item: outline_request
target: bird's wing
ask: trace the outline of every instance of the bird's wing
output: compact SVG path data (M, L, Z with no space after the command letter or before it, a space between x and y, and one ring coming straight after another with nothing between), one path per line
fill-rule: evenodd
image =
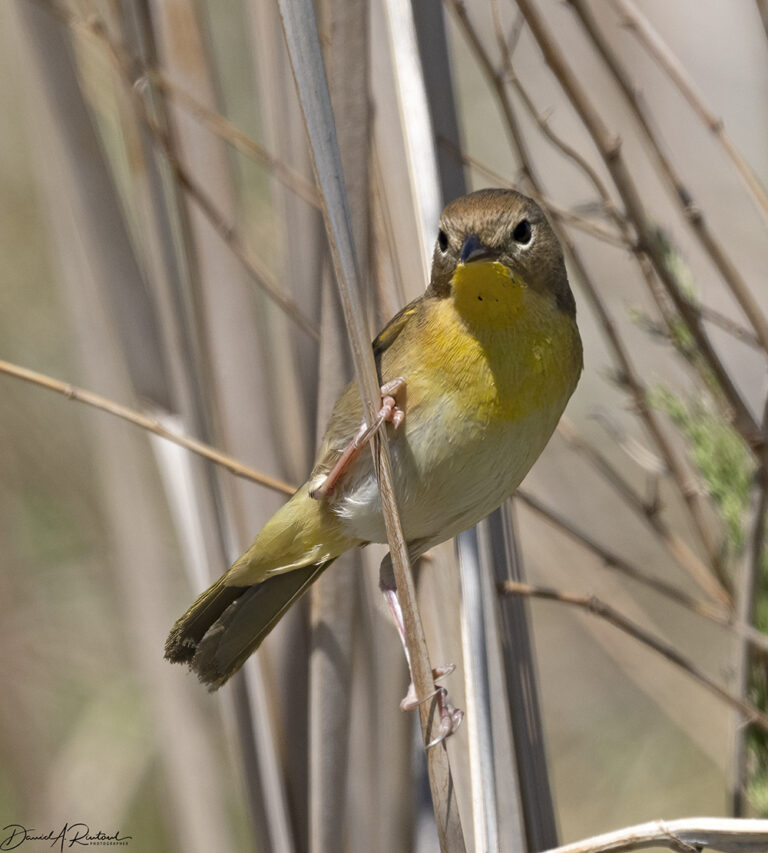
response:
M310 483L324 476L333 466L346 446L359 430L363 420L362 405L356 383L352 381L346 387L339 397L332 411L316 460L310 479ZM420 310L424 297L420 297L407 305L390 320L373 342L374 356L380 383L385 382L395 377L388 368L393 360L392 356L399 348L395 341L402 340L402 332L413 322Z
M421 296L411 302L393 316L373 342L374 357L376 361L380 381L387 381L382 379L380 365L382 356L391 346L405 328L413 319L419 311L425 298Z

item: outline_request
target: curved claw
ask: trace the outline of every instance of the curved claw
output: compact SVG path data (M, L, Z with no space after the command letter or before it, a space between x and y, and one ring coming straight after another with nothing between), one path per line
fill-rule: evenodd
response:
M449 700L446 688L442 687L438 689L438 706L440 713L440 723L437 736L424 747L429 749L444 741L446 738L455 733L463 720L464 716L463 710L455 707Z
M417 699L414 686L411 681L407 694L399 705L402 711L414 710L419 705L438 697L436 703L440 721L437 730L437 736L426 745L425 749L430 749L443 741L457 730L464 718L464 712L452 704L448 696L447 688L436 684L435 690L423 697ZM452 673L456 669L455 664L433 668L432 674L435 681Z

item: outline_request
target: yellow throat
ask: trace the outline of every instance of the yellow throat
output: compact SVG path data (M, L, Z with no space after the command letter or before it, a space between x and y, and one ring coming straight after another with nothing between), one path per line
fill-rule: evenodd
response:
M575 386L582 367L582 348L575 319L557 307L553 295L530 288L506 266L498 261L476 261L457 266L453 279L453 297L440 301L433 319L435 334L427 361L445 386L452 385L456 392L466 393L466 407L476 410L483 419L517 421L541 411L563 406Z

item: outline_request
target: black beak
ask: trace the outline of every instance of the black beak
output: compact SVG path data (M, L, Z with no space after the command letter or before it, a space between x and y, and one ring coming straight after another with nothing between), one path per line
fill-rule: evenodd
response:
M470 235L465 240L462 247L459 260L463 263L468 263L471 261L486 259L492 256L491 250L483 244L476 235Z

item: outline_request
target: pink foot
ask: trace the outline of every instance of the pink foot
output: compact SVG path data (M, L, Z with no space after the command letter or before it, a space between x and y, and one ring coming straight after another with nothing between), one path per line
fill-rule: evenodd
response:
M310 497L319 500L328 497L333 491L343 473L357 457L367 442L388 422L393 424L394 428L399 428L405 416L404 410L397 406L395 394L406 386L406 381L402 376L381 386L381 407L376 420L372 426L368 427L364 421L355 437L348 443L334 466L320 485L309 492Z
M420 699L416 698L414 686L412 682L406 695L399 705L402 711L414 710L419 704L435 699L439 718L436 736L426 745L427 749L432 748L443 741L457 730L464 718L464 712L453 705L448 696L447 688L436 684L435 691ZM454 671L456 665L452 665L433 669L433 676L436 680Z

